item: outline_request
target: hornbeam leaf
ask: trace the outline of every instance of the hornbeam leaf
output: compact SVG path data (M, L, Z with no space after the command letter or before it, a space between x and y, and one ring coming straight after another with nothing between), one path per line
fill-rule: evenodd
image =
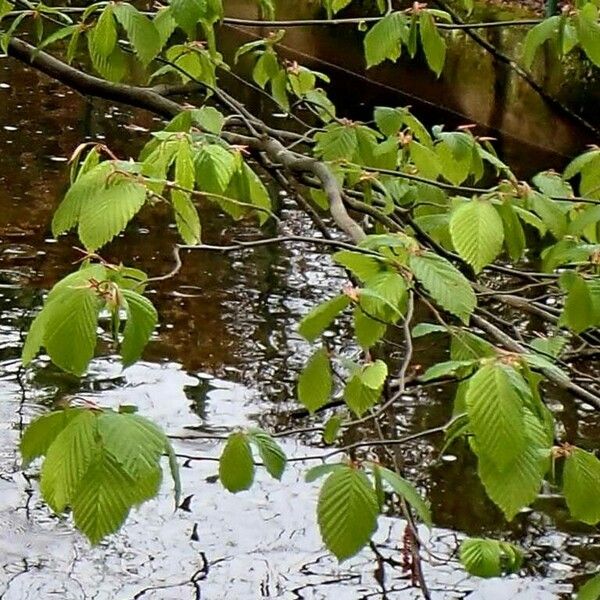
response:
M385 480L396 494L405 499L416 512L421 520L429 527L432 527L432 520L430 508L427 502L421 496L415 487L407 480L403 478L393 471L380 466L381 479Z
M600 67L600 26L598 23L598 8L593 2L588 2L582 6L575 20L575 24L580 44L588 57L597 67Z
M410 256L409 265L418 281L438 304L451 313L460 318L463 322L468 323L471 314L475 308L477 302L475 294L468 280L447 260L430 252L425 252Z
M65 428L57 435L47 452L42 468L40 486L44 499L55 512L60 513L74 500L75 493L94 456L97 427L96 415L91 411L87 410L81 412L69 421Z
M327 352L324 348L319 348L312 356L301 373L298 380L298 398L301 404L312 414L327 403L331 396L333 386L331 369L329 358Z
M402 43L408 41L409 29L408 24L408 17L404 14L400 12L393 12L380 20L369 30L364 39L364 45L367 68L374 66L388 59L395 62L400 56L401 52Z
M466 538L460 545L460 560L468 573L475 576L484 578L497 577L505 573L514 573L520 569L523 558L522 550L513 544L485 538Z
M330 326L335 317L345 309L350 304L350 299L346 294L342 294L318 305L314 308L301 320L298 331L301 335L310 342L314 341L324 331Z
M544 476L550 467L550 446L551 442L541 421L526 409L524 415L524 433L525 441L522 451L514 456L513 460L502 467L498 467L497 461L492 458L488 452L479 453L479 445L476 437L474 446L478 454L478 473L489 497L503 512L508 520L512 520L518 511L532 503L537 498Z
M491 364L483 365L470 380L466 397L467 412L471 429L475 437L479 456L485 455L501 472L512 464L525 448L525 432L523 400L513 383L512 376L521 377L516 373L510 373L511 368L501 364Z
M444 39L440 34L435 24L433 17L426 9L420 12L419 20L421 41L427 62L429 66L439 78L444 65L446 52L446 47Z
M462 258L472 266L477 274L500 254L504 238L504 230L502 220L490 202L476 199L460 205L452 212L450 223L450 229L453 245Z
M258 449L262 461L269 474L275 479L280 480L286 467L287 459L285 454L280 446L269 434L262 430L258 429L253 429L249 431L250 441L254 443Z
M251 449L246 434L238 432L230 435L220 457L219 464L219 477L224 487L229 491L233 493L249 489L253 482L255 469Z
M136 54L139 58L143 65L148 65L158 54L162 48L161 39L159 33L152 21L136 9L133 5L126 2L118 2L114 4L114 12L115 16L126 32Z
M122 289L121 292L126 303L127 320L123 333L123 339L120 351L124 366L128 366L134 363L141 355L144 348L148 342L157 323L158 317L156 310L150 301L145 297L131 290L126 289Z
M573 517L587 524L594 525L600 521L600 461L594 454L578 448L573 448L566 457L563 473L563 492L569 509Z
M547 41L558 36L561 17L557 16L553 16L544 20L528 31L523 44L523 61L526 68L530 69L535 57L540 47Z
M67 409L55 411L38 417L27 426L20 441L20 451L23 458L23 468L25 468L35 459L46 454L59 433L69 424L71 420L77 416L85 409L79 408L67 408Z
M375 490L364 472L348 466L336 466L325 482L319 495L317 511L318 522L322 538L327 548L341 561L358 553L369 541L376 530L379 507L377 496Z

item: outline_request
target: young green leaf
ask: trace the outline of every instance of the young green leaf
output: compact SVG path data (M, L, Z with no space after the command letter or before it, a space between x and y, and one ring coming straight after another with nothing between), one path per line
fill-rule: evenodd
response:
M430 508L427 502L421 496L413 485L407 480L401 477L395 472L383 467L379 467L382 479L387 482L393 491L408 502L410 506L414 509L421 520L429 527L433 526Z
M121 346L121 355L124 366L128 366L134 363L141 355L144 348L148 342L158 321L158 315L155 308L149 300L143 296L131 290L123 289L121 291L126 304L127 319L123 334L123 340Z
M480 272L485 266L492 262L500 253L504 239L504 229L502 220L490 202L476 199L459 205L452 213L450 221L450 231L453 244L460 256L473 267L476 273Z
M328 328L336 317L340 313L349 305L350 299L347 295L342 294L320 304L311 310L301 321L298 329L300 334L311 343Z
M299 376L298 385L298 398L301 404L312 414L327 403L331 396L333 385L331 369L329 358L325 348L319 348L312 356Z
M466 398L467 410L471 429L475 437L479 456L484 455L501 470L512 464L517 456L522 452L525 446L523 401L513 383L509 367L499 364L490 363L481 367L470 380Z
M325 482L319 495L317 514L321 535L327 548L341 561L358 553L369 541L376 530L379 507L375 490L364 472L348 466L342 466L336 468L329 476Z
M261 459L264 464L267 471L275 479L280 480L284 472L287 460L285 453L280 446L269 434L262 430L258 429L254 429L249 432L250 441L255 444L259 452Z
M569 509L573 517L587 524L594 525L600 521L600 464L600 460L593 454L579 448L573 448L568 454L564 464L563 477L563 492Z
M250 488L253 482L255 469L252 454L247 435L241 432L230 434L219 461L219 476L222 483L225 488L232 493L236 493Z
M426 10L422 10L419 14L420 35L421 41L427 62L429 66L439 78L445 62L446 48L445 42L438 30L436 26L433 18L430 12Z
M447 260L430 252L424 252L420 254L410 256L409 265L418 281L438 304L451 313L460 318L463 322L468 323L471 314L475 308L477 302L475 294L468 280Z
M460 560L468 573L475 576L484 578L497 577L505 573L513 573L519 570L523 557L521 549L510 543L484 538L466 538L460 545Z

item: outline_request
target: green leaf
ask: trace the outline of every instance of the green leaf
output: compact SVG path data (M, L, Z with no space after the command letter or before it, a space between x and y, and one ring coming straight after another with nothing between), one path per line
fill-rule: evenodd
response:
M205 0L170 0L170 11L177 24L186 34L191 39L195 39L196 27L197 24L205 14Z
M576 598L576 600L600 600L600 574L597 574L587 581L578 591Z
M342 294L320 304L311 310L301 321L299 325L299 333L311 343L328 328L336 317L340 313L349 305L350 301L349 297L344 294Z
M452 360L435 364L428 368L419 378L419 380L424 382L452 375L462 378L467 373L477 364L477 361L471 360Z
M410 155L412 160L421 175L430 179L437 179L442 171L442 167L438 156L432 149L413 140L409 144Z
M112 411L106 411L97 418L97 427L99 439L103 447L130 476L135 479L141 478L159 467L161 457L168 442L166 437L159 427L149 420L137 414L119 413Z
M404 278L397 272L390 270L386 270L379 273L367 281L365 287L360 290L360 307L365 313L368 316L376 318L388 323L396 322L402 315L405 311L407 296L407 287Z
M563 473L563 492L571 515L576 519L591 525L597 524L600 520L600 462L594 454L578 448L572 448L566 457Z
M380 272L385 268L381 261L375 257L363 253L346 250L336 252L333 256L334 261L347 269L362 282L366 282Z
M522 257L526 247L525 233L516 212L510 203L504 202L496 206L496 208L502 219L504 231L504 242L510 258L514 261L519 261Z
M466 538L460 545L460 560L468 573L475 576L487 578L498 577L504 573L513 573L518 571L521 567L523 556L521 549L510 543L485 538Z
M524 444L522 451L515 455L513 459L502 468L498 466L498 462L492 458L488 452L479 453L479 445L476 438L475 447L478 454L478 473L489 497L504 513L507 520L512 520L518 511L532 503L537 498L544 476L550 467L550 447L552 443L542 422L525 408L524 415ZM519 427L518 423L515 428Z
M587 2L580 10L575 20L575 24L580 44L588 57L595 66L600 67L600 24L598 24L598 7L592 2Z
M73 288L62 293L59 301L54 301L46 307L47 314L45 320L44 339L43 343L52 361L64 370L79 376L83 374L94 355L96 344L96 333L97 321L101 303L94 290L90 286L78 288Z
M94 28L89 34L94 54L98 54L102 57L107 58L112 54L117 42L117 34L116 25L114 17L114 6L109 4L102 12Z
M192 116L195 123L204 130L215 135L220 135L225 122L225 118L222 113L213 107L209 106L202 106L201 108L192 110Z
M132 290L122 289L121 292L126 303L127 321L123 333L123 339L121 347L121 355L124 366L129 366L139 359L146 344L147 344L158 321L158 315L150 300Z
M365 473L357 469L346 466L336 468L329 476L322 487L318 500L317 515L321 535L326 546L340 561L348 558L359 552L369 541L377 528L377 520L379 509L376 493Z
M270 475L275 479L280 480L284 472L287 460L285 453L282 449L269 434L259 429L254 429L249 432L251 441L257 446L261 459Z
M504 230L502 220L490 202L481 200L472 200L458 206L452 213L450 221L450 229L453 245L462 258L472 266L477 274L500 254L504 238Z
M327 444L333 444L337 437L341 428L343 421L342 417L338 415L334 415L327 420L324 426L323 431L323 441Z
M369 30L364 39L364 45L367 68L370 68L388 59L395 62L400 56L401 52L402 42L408 40L409 28L407 24L408 20L407 16L400 12L393 12L380 20Z
M509 367L499 364L486 364L480 368L470 380L466 398L467 410L471 429L475 437L479 456L484 455L501 470L509 466L523 450L525 446L523 401L513 383Z
M72 500L73 516L75 524L88 538L92 544L98 544L106 535L116 532L123 523L133 505L151 497L157 493L160 482L160 470L155 470L143 480L135 480L121 469L116 459L105 449L99 447L94 456L89 468L82 479Z
M219 462L219 477L224 487L229 491L233 493L249 489L253 482L255 469L251 449L246 434L239 432L230 435L221 455Z
M326 404L329 400L331 396L333 385L332 376L329 358L325 348L319 348L312 356L299 376L298 385L298 398L300 402L311 414Z
M60 513L73 501L76 491L94 456L97 427L96 415L88 409L74 416L56 437L48 449L42 468L40 486L44 499L55 512Z
M421 496L415 487L407 480L403 478L393 471L383 467L380 467L381 478L388 483L392 490L402 498L407 501L410 506L415 510L421 521L429 527L433 526L430 508L427 502Z
M184 242L190 245L198 245L201 241L201 226L197 210L191 199L190 194L177 190L172 190L171 198L174 211L176 224L179 232Z
M363 309L358 305L354 310L354 328L356 339L363 348L367 349L371 347L379 341L384 336L387 329L387 325L366 315Z
M324 132L317 133L314 137L316 144L314 150L315 156L319 157L326 161L339 160L346 160L351 161L357 150L358 144L356 136L356 130L353 123L340 125L333 124L326 127Z
M538 49L547 41L558 36L559 26L561 17L557 16L552 16L533 27L528 32L523 43L523 61L526 68L530 69Z
M595 324L594 306L590 289L585 279L581 276L573 272L564 272L559 281L561 288L566 289L568 292L560 318L559 324L567 326L576 333L579 333Z
M136 54L144 66L147 65L158 55L162 47L160 35L155 26L146 16L141 13L131 4L124 2L118 2L114 4L114 15L125 30Z
M325 463L311 468L306 472L305 476L305 480L307 483L311 483L322 477L331 473L341 468L346 468L347 465L340 463Z
M384 361L377 359L376 361L365 366L359 374L364 385L374 390L380 390L384 384L388 374L388 366Z
M439 77L443 69L446 52L446 46L443 37L441 36L429 11L424 10L419 13L420 35L421 41L427 62L429 66L436 74Z
M412 330L411 334L413 338L417 338L434 333L448 333L448 329L442 325L435 324L431 323L418 323Z
M424 252L417 255L410 255L409 265L418 281L438 304L451 313L460 318L463 322L468 323L469 318L477 303L475 294L468 280L447 260L430 252Z
M20 442L20 450L23 460L23 466L24 470L34 459L47 454L48 450L60 432L69 424L72 419L76 417L85 409L77 408L70 408L56 411L38 417L31 422L26 428Z
M378 402L380 395L380 391L368 387L364 385L359 376L353 376L347 383L344 390L344 399L349 408L360 418L366 412Z

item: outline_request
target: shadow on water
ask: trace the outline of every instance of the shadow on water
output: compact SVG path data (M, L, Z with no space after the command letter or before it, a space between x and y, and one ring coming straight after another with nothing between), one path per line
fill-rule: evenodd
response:
M67 158L82 139L105 139L120 156L136 155L147 131L160 126L152 116L84 99L10 61L0 60L0 188L0 480L0 596L6 600L60 599L315 598L419 598L402 571L388 571L385 595L377 578L372 554L367 551L340 565L323 551L314 517L317 487L304 483L301 463L293 463L280 484L261 475L252 491L232 496L214 482L221 442L193 439L200 433L218 434L237 426L256 424L281 429L297 424L289 416L294 404L294 378L309 349L293 331L298 319L316 301L342 285L345 277L326 257L299 249L271 247L228 255L195 253L185 256L181 273L154 289L152 299L161 313L161 326L140 363L124 371L111 357L97 359L80 383L64 375L43 360L25 373L18 367L24 332L46 289L71 269L76 238L50 239L49 222L68 180ZM568 598L572 582L600 562L600 540L596 530L573 525L560 502L548 495L509 526L486 498L477 480L472 459L459 449L440 458L440 439L407 448L404 468L431 498L436 528L420 532L435 554L425 573L436 598ZM104 405L132 403L171 434L181 461L184 495L190 495L189 510L174 512L167 483L159 498L133 513L122 531L95 550L42 503L35 484L21 471L16 448L23 424L44 409L75 394ZM503 535L531 550L523 577L483 582L466 577L451 554L462 534ZM105 252L106 258L136 264L154 276L172 268L171 250L178 237L160 208L147 209ZM406 395L396 417L398 432L408 432L439 425L448 419L452 389L431 387L427 395ZM202 209L204 240L217 243L259 233L252 222L232 223L209 208ZM572 438L597 439L600 426L596 413L577 412L568 400L551 391L553 403L561 404ZM398 558L404 523L392 515L382 519L376 539L384 555ZM319 441L302 435L281 440L290 455L309 456ZM311 224L280 195L281 209L297 233L309 230ZM447 355L442 344L425 340L417 349L416 359L424 363ZM431 113L427 121L436 123L439 113ZM378 102L389 104L375 87Z

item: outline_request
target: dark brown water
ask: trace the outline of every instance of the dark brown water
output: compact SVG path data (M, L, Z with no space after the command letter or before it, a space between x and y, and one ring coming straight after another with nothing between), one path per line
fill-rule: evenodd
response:
M225 255L196 253L186 255L181 273L154 289L152 298L161 313L161 325L142 362L124 371L111 357L97 358L80 384L44 362L24 373L19 368L20 348L31 314L40 305L44 291L73 267L75 237L50 240L49 221L67 183L67 158L82 139L104 139L122 157L134 155L146 136L123 127L132 123L147 130L160 127L149 115L86 100L4 58L0 62L0 536L0 597L8 600L51 599L254 599L258 598L305 599L419 598L401 572L388 569L384 595L378 582L372 552L366 551L339 566L323 549L315 523L316 486L303 483L304 466L293 462L280 484L260 475L251 491L233 496L213 481L221 442L178 438L224 433L233 427L257 424L278 428L308 424L293 418L295 373L309 350L294 331L295 324L314 302L341 286L345 276L324 257L304 249L268 248ZM426 575L436 598L546 599L570 596L571 586L600 562L600 534L570 521L562 502L549 494L508 526L477 484L473 461L466 453L439 455L439 438L405 449L405 471L431 498L436 528L421 532L436 558L426 565ZM36 484L22 473L15 448L24 422L72 393L105 405L133 403L170 433L181 459L184 495L193 495L189 511L173 512L167 485L158 498L133 514L121 532L94 550L68 523L52 515L40 499ZM153 277L172 268L171 250L178 237L160 209L146 209L125 234L105 251L105 256L141 266ZM523 545L530 554L521 576L485 582L465 576L453 555L457 542L464 534L502 536ZM447 421L453 391L446 386L424 395L406 395L394 418L398 433L422 430ZM598 414L577 410L566 399L550 391L549 400L560 410L572 441L579 437L594 448L600 429ZM205 241L219 243L257 233L251 222L235 225L208 208L202 212ZM404 524L392 515L381 519L376 539L385 555L397 557ZM309 435L281 439L289 455L305 456L318 453ZM296 233L310 231L310 224L280 195L281 208ZM418 349L416 361L426 362L444 356L445 349L426 340Z

